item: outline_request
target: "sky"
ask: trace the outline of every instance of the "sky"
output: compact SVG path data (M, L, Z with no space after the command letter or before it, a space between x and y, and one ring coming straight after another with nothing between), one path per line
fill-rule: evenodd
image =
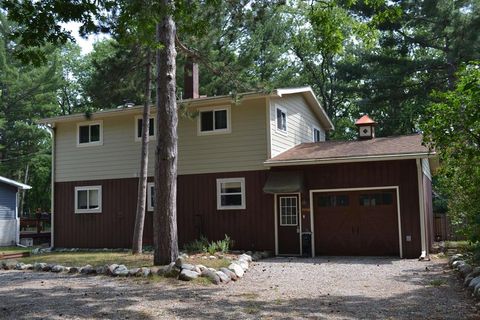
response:
M97 41L102 40L109 37L108 36L108 35L103 34L95 35L91 35L86 39L81 37L78 32L79 26L82 24L78 22L70 22L68 23L63 25L63 27L67 30L72 32L72 35L75 39L77 44L81 47L83 56L84 55L90 53L93 49L93 44Z

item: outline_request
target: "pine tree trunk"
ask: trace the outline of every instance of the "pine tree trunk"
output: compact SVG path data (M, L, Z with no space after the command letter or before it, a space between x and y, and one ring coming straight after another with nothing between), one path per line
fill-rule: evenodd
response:
M132 246L132 253L137 254L142 253L143 247L143 236L146 206L147 186L148 164L149 127L151 96L151 53L150 49L147 49L146 56L145 83L144 102L142 126L142 135L141 139L142 145L141 150L140 171L138 189L138 195L133 239Z
M154 265L161 265L168 264L176 259L178 255L177 221L176 210L177 176L177 126L178 120L176 100L176 75L175 24L170 13L166 13L161 22L157 24L156 33L157 40L163 47L157 50L156 56L157 70L156 102L157 110L157 138L155 172L155 204L153 220L154 238ZM163 0L164 6L170 10L171 1Z

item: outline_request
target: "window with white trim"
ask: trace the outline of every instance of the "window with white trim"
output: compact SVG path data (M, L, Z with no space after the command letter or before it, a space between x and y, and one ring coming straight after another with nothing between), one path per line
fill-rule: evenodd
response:
M141 141L142 136L143 120L143 116L136 116L135 119L135 140L137 141ZM149 120L149 134L150 140L151 140L155 139L156 135L156 130L155 117L150 117Z
M228 178L226 179L217 179L217 210L240 209L246 209L245 194L245 178Z
M321 130L317 127L313 126L312 128L313 134L313 142L320 142L321 140Z
M147 211L154 211L154 205L155 193L154 182L151 182L147 184Z
M276 126L278 131L286 133L287 131L287 111L279 107L276 107Z
M78 123L77 128L77 146L86 146L101 145L103 140L102 125L102 121L98 121L94 122L90 122Z
M75 187L75 213L100 213L102 210L102 186L82 186L80 187Z
M296 226L298 223L298 198L294 196L283 196L279 198L280 221L280 226Z
M231 131L230 126L230 108L214 108L210 109L199 110L198 131L200 135L208 134L223 133L227 133Z

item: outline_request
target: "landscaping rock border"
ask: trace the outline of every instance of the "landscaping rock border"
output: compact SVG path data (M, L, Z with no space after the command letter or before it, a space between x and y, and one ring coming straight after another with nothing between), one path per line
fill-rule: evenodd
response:
M472 292L472 296L480 300L480 267L476 267L474 268L469 264L465 261L465 256L461 254L454 254L449 259L449 265L452 269L456 270L461 278L464 279L464 285L468 290Z
M181 254L175 261L165 266L146 268L148 267L134 268L130 269L121 264L114 264L97 267L95 268L90 265L78 267L68 267L57 264L50 264L38 262L31 264L26 264L12 260L0 261L0 269L9 270L28 270L58 273L94 275L104 275L114 277L148 277L154 274L167 277L176 278L183 281L190 281L200 277L205 277L215 284L227 283L238 280L243 277L249 268L252 262L271 256L271 252L266 251L260 252L253 252L240 253L231 263L227 268L221 268L217 270L213 268L208 268L202 265L193 265L185 262L188 257L186 254ZM104 249L95 249L95 251L112 251ZM40 249L42 253L51 252L44 249ZM67 249L68 253L73 250ZM58 251L62 253L67 251Z

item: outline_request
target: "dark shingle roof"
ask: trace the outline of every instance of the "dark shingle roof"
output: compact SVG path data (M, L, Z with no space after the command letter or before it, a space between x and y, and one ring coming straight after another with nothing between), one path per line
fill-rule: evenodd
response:
M329 141L313 143L303 143L292 148L266 161L266 163L305 161L325 161L338 159L342 159L379 157L416 155L423 154L428 155L429 153L434 154L434 152L429 150L427 147L422 145L422 135L418 134L410 135L380 138L376 138L367 140L343 141Z

